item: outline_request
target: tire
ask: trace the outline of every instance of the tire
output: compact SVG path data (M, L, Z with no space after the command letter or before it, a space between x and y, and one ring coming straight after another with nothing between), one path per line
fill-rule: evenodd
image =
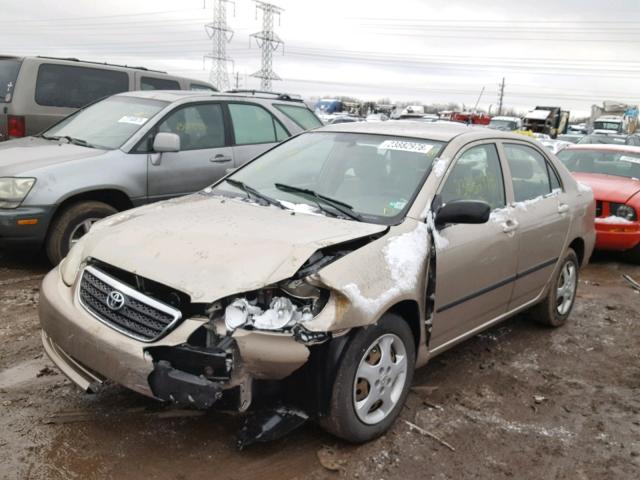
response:
M53 221L45 241L45 247L47 256L53 265L57 265L67 254L70 248L70 242L72 234L78 238L85 233L90 223L118 212L116 209L109 205L98 201L84 201L67 206Z
M574 250L569 247L561 263L561 266L552 278L547 296L542 302L531 309L528 313L529 317L540 324L549 327L560 327L565 323L571 312L575 301L579 277L579 263L578 258ZM573 273L573 277L567 285L565 282L570 276L571 270ZM559 297L561 287L566 286L562 292L562 297Z
M320 426L333 435L354 443L363 443L378 437L388 430L403 408L412 381L415 364L415 346L414 337L410 328L402 317L389 313L384 315L376 325L358 330L349 344L336 373L328 416L319 419ZM373 385L355 374L365 372L369 374L374 373L379 385ZM374 399L382 397L381 386L389 399L385 409L383 399L377 408ZM384 358L391 358L385 374L381 376L379 365L387 362ZM380 350L376 350L376 346L384 351L395 351L395 362L393 355L387 357L383 354L378 357ZM362 408L359 414L356 410L357 397ZM361 367L362 362L376 367ZM365 409L368 401L370 414ZM404 349L404 361L402 354Z
M640 265L640 244L638 244L632 249L625 252L624 253L624 259L632 263Z

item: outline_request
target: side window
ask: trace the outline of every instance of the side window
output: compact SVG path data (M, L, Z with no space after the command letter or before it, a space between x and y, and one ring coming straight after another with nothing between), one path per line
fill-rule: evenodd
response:
M121 71L52 64L41 64L38 69L35 92L35 100L37 104L45 106L75 108L79 108L104 97L129 90L129 75L125 72Z
M261 107L256 105L235 103L229 103L229 109L230 115L232 120L236 144L241 145L267 143L274 143L284 139L289 136L283 126L268 111Z
M158 127L157 132L164 132L179 134L181 140L180 151L215 148L225 146L225 135L222 108L220 104L200 104L181 108L171 113Z
M459 157L448 177L440 193L443 202L447 203L457 200L479 200L487 202L492 209L504 207L506 203L503 175L496 146L491 143L470 148Z
M562 186L558 175L554 168L548 163L547 162L547 167L550 180L551 184L552 191L561 190L562 190Z
M533 148L524 145L512 144L505 144L504 146L509 167L511 171L515 201L518 202L525 201L549 194L552 190L552 182L550 181L549 168L543 155Z
M156 78L148 77L141 77L141 84L140 86L141 90L179 90L181 89L178 81L167 79Z
M300 106L295 106L280 104L276 104L275 107L299 126L306 130L314 128L321 127L322 123L308 108Z

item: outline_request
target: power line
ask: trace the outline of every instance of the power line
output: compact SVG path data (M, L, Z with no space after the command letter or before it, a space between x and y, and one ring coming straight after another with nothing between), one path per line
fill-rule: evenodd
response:
M280 19L280 14L285 10L272 4L267 3L260 0L253 0L256 4L256 16L258 10L262 10L263 22L263 30L250 35L255 39L258 46L261 50L261 68L251 76L261 79L261 89L267 91L271 91L272 87L272 80L282 80L273 70L273 52L282 46L284 54L284 43L274 31L274 15L278 15L278 19Z
M215 87L221 91L229 90L229 77L227 67L228 63L234 63L227 55L226 47L233 37L233 31L227 25L226 11L227 3L233 3L235 9L235 3L231 0L214 0L213 7L213 21L205 25L205 29L212 42L212 52L204 56L205 59L209 58L212 62L210 74L210 78Z

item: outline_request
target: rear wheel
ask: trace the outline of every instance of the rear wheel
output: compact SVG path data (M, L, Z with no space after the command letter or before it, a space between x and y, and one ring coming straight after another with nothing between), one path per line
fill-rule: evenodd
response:
M355 443L366 442L383 434L392 424L400 412L405 401L412 381L415 363L415 347L413 335L407 323L400 317L394 314L385 314L377 325L362 329L356 333L347 350L337 371L332 394L329 416L321 419L320 423L323 428L336 436Z
M574 250L569 247L562 261L561 266L555 274L551 282L547 296L544 301L532 308L529 312L529 316L537 322L543 325L553 327L558 327L564 324L569 316L574 305L577 290L579 273L579 263L578 258Z
M116 209L109 205L101 202L93 201L86 201L73 204L67 207L56 217L51 226L47 237L45 246L47 255L52 264L56 265L66 256L70 249L80 238L86 234L95 222L112 214L117 213Z

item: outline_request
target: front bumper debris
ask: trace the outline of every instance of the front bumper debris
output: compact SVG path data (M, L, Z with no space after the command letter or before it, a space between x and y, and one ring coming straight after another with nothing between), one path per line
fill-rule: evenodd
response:
M206 409L212 406L222 395L222 385L218 382L214 382L203 377L172 368L169 362L163 360L158 362L149 377L149 384L154 395L158 398L165 401L171 401L179 404L190 405L200 409Z

